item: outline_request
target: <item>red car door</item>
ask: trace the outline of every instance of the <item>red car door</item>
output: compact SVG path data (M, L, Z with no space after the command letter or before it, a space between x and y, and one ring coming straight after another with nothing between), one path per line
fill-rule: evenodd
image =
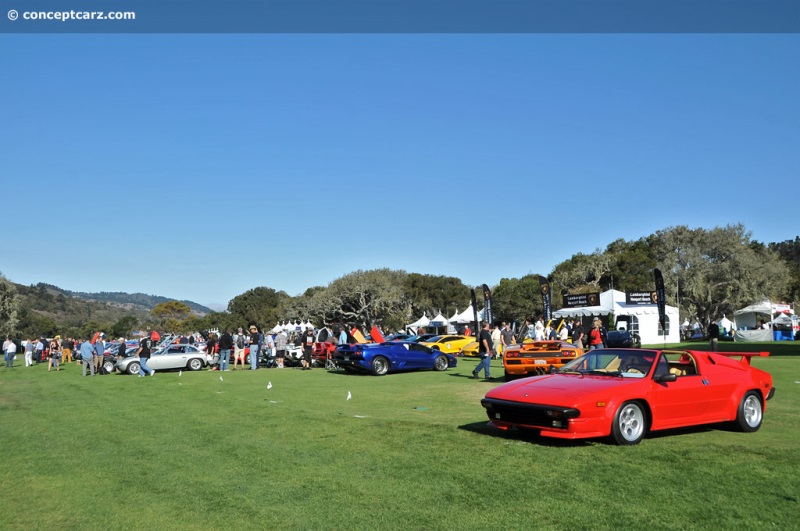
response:
M678 376L675 382L654 382L651 395L652 425L653 430L673 428L704 423L708 421L709 402L714 398L715 392L703 375L698 373ZM669 369L663 370L666 365L666 356L662 353L655 374L669 373Z

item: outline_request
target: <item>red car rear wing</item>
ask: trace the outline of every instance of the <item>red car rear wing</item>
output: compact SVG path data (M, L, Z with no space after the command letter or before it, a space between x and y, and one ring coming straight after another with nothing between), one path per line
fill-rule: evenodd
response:
M767 357L771 353L764 351L760 352L714 352L710 354L715 354L730 357L741 357L741 361L746 365L750 365L751 359L753 357Z

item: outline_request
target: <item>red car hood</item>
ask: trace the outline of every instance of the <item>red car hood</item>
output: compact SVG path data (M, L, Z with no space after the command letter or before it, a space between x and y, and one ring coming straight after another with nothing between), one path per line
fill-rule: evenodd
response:
M561 375L554 374L534 377L507 383L498 387L487 393L486 397L490 398L520 402L556 405L568 407L573 407L596 396L601 399L608 397L613 390L618 390L624 387L642 385L645 379L597 376Z

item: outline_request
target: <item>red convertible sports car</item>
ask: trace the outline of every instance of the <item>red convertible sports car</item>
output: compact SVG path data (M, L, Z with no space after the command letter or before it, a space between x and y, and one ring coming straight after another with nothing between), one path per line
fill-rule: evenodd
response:
M609 437L618 445L638 444L647 432L703 424L730 422L741 431L750 432L759 430L767 402L775 392L770 374L749 365L752 356L769 356L768 352L744 353L626 349L598 349L589 352L549 374L509 382L490 391L481 402L494 426L501 429L518 428L539 430L541 435L566 439Z

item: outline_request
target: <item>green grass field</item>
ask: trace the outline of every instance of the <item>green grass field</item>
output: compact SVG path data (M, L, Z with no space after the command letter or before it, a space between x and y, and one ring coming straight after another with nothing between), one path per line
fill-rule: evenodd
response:
M226 372L182 373L158 373L153 379L116 375L81 378L78 365L48 374L46 366L0 368L0 424L5 455L0 480L3 497L0 528L5 529L756 529L798 529L800 512L800 344L747 345L750 350L777 350L782 356L754 359L754 365L772 372L777 390L759 432L747 435L714 426L652 434L636 447L616 447L604 441L565 442L491 430L479 401L497 382L474 381L469 377L477 359L459 359L459 367L443 373L421 372L374 377L292 369ZM494 361L493 376L503 377L502 367Z

